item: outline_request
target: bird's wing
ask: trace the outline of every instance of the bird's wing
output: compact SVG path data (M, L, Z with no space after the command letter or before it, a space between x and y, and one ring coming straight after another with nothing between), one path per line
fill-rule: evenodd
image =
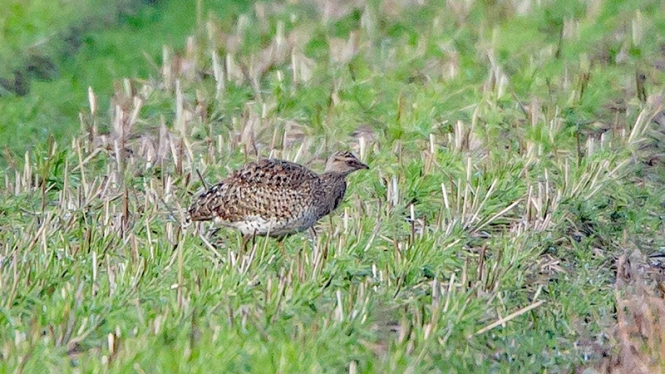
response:
M265 159L255 163L251 163L236 171L227 179L237 180L239 182L259 186L269 186L280 189L300 189L301 185L318 179L318 175L307 168L301 165L292 162L276 159Z
M199 197L194 203L189 210L190 219L195 221L206 220L217 218L227 222L235 222L240 221L249 216L260 216L265 218L288 219L302 215L313 202L311 190L316 187L319 176L303 166L286 161L278 160L264 160L257 163L251 163L233 173L227 178Z

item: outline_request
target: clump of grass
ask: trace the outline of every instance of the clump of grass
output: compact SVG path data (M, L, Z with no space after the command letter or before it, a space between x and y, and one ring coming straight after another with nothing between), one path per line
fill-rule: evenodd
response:
M295 3L288 6L259 4L229 31L211 17L182 52L165 48L157 76L148 81L126 79L117 83L108 119L99 113L96 93L89 91L89 111L81 114L82 134L63 146L54 140L47 148L28 153L6 173L0 235L1 353L9 369L29 371L70 368L85 371L282 371L286 372L361 371L565 371L599 358L588 342L610 350L605 331L614 325L613 272L606 259L619 255L628 235L646 223L659 227L654 218L632 207L637 151L661 109L656 100L663 88L650 81L645 100L629 88L635 72L628 64L608 66L583 54L557 56L556 50L580 41L572 30L565 31L566 44L544 38L520 53L505 50L504 28L524 28L523 17L545 17L551 9L547 4L524 8L512 2L499 12L505 24L484 23L477 15L496 10L474 3L451 3L452 10L385 0L376 4ZM271 239L259 238L247 252L241 251L237 234L223 230L215 238L181 228L184 208L195 194L242 163L262 157L280 157L320 168L330 151L350 148L372 167L368 174L350 177L348 197L338 212L318 225L316 237L301 235L287 239L283 253ZM596 115L609 99L622 98L624 106L610 122ZM593 79L608 73L619 83L609 89ZM592 24L575 13L565 17ZM511 72L510 58L520 62Z
M650 263L639 249L631 253L627 253L617 258L617 280L615 284L615 294L617 309L617 325L613 330L610 338L614 340L615 349L597 363L595 369L599 372L617 373L622 372L648 373L661 371L663 367L663 333L660 321L665 311L662 293L662 276L658 268L659 264Z

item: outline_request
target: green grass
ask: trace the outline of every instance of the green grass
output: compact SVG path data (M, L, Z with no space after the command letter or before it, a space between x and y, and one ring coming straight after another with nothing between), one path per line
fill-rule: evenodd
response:
M619 257L637 248L647 255L662 247L662 175L659 127L653 122L663 96L661 4L642 1L644 11L602 3L536 4L448 2L447 7L408 5L402 2L375 1L344 13L341 5L328 10L340 17L323 20L323 4L257 5L231 23L213 16L199 24L197 37L188 49L171 50L147 79L118 81L112 96L115 111L83 111L80 136L40 144L24 158L7 159L0 209L0 361L2 371L45 372L566 372L599 366L628 344L617 328L630 293ZM203 187L197 170L210 185L249 160L270 156L299 161L319 171L331 151L349 148L372 168L351 175L346 200L331 217L320 220L314 239L305 233L287 238L283 253L273 239L259 238L249 252L241 252L239 235L226 229L209 238L206 227L179 228L185 208ZM644 332L645 365L654 373L664 366L658 339ZM355 49L349 33L358 33Z
M0 24L5 26L0 35L0 79L13 80L13 73L37 65L37 73L23 72L28 81L25 96L9 92L0 92L0 110L3 114L3 120L0 124L0 146L20 155L37 143L45 143L51 133L58 139L68 139L79 132L78 113L85 108L89 86L99 94L99 109L107 113L115 81L123 77L148 78L156 74L156 67L161 59L164 45L181 50L185 45L186 37L196 30L197 17L205 18L212 11L218 12L224 24L232 24L232 15L247 7L245 1L160 1L153 5L143 4L139 1L120 0L112 2L68 1L63 8L53 9L52 1L31 1L29 6L17 2L0 15Z

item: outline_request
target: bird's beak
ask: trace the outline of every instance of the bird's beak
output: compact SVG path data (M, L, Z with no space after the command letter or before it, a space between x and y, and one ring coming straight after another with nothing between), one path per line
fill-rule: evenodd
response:
M369 169L369 166L361 162L358 162L359 168L360 169Z

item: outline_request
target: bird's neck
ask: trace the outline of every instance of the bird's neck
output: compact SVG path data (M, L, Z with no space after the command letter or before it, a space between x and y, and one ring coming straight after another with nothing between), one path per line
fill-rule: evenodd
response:
M329 199L329 212L337 208L344 196L346 189L346 182L345 180L346 174L343 174L335 172L325 172L320 177L324 187L326 198Z
M346 186L345 178L347 174L340 173L336 172L326 172L322 174L321 173L320 177L322 181L326 185L332 187Z

